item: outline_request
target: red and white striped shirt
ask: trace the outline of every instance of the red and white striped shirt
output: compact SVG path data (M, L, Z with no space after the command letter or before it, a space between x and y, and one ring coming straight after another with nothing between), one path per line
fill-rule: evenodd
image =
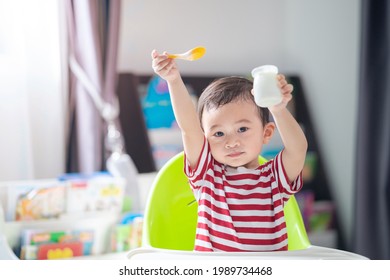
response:
M198 218L194 251L268 251L287 250L288 243L287 238L287 231L284 216L283 206L290 196L300 190L302 186L302 178L300 174L291 185L288 181L281 161L282 151L273 159L255 169L248 169L244 167L232 168L215 161L211 154L209 144L205 141L198 164L193 171L185 159L185 171L198 204Z

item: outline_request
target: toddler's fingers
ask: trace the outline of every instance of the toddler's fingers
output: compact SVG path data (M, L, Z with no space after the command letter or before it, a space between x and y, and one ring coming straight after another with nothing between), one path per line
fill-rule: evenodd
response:
M285 85L282 89L282 94L291 94L293 90L293 86L292 84L289 84Z
M168 72L175 66L174 61L175 60L169 60L169 62L167 66L166 67L166 68Z
M152 59L156 58L158 55L157 51L154 49L153 49L151 53L151 55Z
M153 60L152 66L155 72L158 72L166 68L171 62L172 61L164 58L165 59L161 60L157 59Z
M152 67L154 71L155 72L157 73L161 71L164 67L165 66L160 63L154 64L153 62Z
M282 88L287 85L287 81L285 80L279 80L278 83L279 87Z
M284 75L282 74L278 74L277 77L278 84L281 89L285 86L287 85L287 80L286 80Z
M153 58L152 63L152 67L155 72L157 68L159 64L159 63L155 58Z

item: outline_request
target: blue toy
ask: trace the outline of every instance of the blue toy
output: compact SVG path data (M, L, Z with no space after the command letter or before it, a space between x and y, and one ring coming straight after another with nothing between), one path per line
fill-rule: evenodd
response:
M176 125L176 123L173 111L167 83L166 81L155 75L150 81L147 88L147 93L145 97L142 101L142 105L146 123L148 129L161 128L170 128Z

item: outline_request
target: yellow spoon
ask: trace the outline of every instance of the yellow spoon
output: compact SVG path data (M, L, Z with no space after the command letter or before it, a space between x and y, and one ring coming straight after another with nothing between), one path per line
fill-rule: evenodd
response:
M184 53L180 54L167 54L168 57L174 59L182 59L192 61L199 59L205 54L206 50L203 46L198 46Z

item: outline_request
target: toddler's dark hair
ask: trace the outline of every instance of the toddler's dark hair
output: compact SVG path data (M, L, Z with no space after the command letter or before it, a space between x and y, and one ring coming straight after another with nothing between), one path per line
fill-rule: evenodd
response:
M251 101L256 105L260 119L264 127L269 121L269 109L260 107L255 104L254 98L251 92L253 86L253 82L245 78L241 77L232 76L228 77L220 78L214 81L204 90L199 99L198 104L198 114L201 122L202 120L203 111L219 107L229 103L236 100Z

